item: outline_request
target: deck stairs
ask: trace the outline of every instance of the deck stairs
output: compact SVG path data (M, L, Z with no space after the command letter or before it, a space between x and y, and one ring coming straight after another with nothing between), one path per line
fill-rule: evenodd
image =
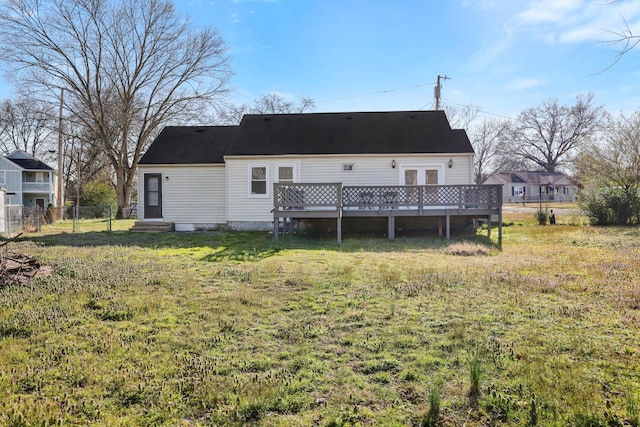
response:
M128 231L135 232L169 232L174 231L175 227L173 222L157 221L136 221L133 227Z

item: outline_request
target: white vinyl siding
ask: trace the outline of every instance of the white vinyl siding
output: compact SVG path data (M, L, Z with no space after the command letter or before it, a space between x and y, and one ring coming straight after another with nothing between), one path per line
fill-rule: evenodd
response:
M444 155L439 156L414 154L410 155L314 156L294 156L228 157L226 160L228 188L228 210L227 221L232 222L260 222L264 224L273 222L273 203L272 196L261 199L248 196L247 189L249 185L247 171L250 166L269 165L268 192L271 196L273 182L277 182L276 171L278 165L296 164L297 182L306 183L331 183L340 182L346 185L401 185L402 181L401 173L404 165L427 164L439 165L442 172L442 184L473 184L473 163L472 154ZM353 170L347 173L343 171L343 164L353 164ZM448 162L453 158L453 168L448 168ZM396 160L396 168L392 168L392 160Z
M226 222L225 212L226 186L224 165L182 166L141 166L139 168L139 178L143 177L145 173L162 173L161 183L162 191L162 205L163 220L170 222L199 225L222 224ZM138 179L138 207L142 210L144 206L144 179ZM144 218L143 212L139 211L139 217Z

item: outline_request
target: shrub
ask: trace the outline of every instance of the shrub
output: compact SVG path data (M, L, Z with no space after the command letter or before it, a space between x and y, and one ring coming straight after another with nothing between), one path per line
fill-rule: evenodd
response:
M109 185L102 182L95 181L87 184L84 186L82 194L82 198L80 202L82 206L110 206L114 210L116 206L116 195L114 189Z
M586 211L592 225L618 225L637 224L640 220L640 196L635 189L625 190L622 188L607 188L588 191L586 189L581 195L579 202L580 206Z
M535 216L537 220L539 225L546 225L548 218L548 213L546 207L544 210L541 208L536 211Z

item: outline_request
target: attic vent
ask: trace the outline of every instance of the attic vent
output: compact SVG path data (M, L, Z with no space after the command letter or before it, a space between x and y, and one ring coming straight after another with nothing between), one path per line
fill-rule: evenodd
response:
M262 120L266 121L270 121L272 119L270 117L266 117Z
M201 133L205 130L201 128L198 128L194 131L197 133Z
M351 116L346 116L345 119L347 120L351 120L354 118Z
M415 114L410 114L409 117L413 119L417 117Z

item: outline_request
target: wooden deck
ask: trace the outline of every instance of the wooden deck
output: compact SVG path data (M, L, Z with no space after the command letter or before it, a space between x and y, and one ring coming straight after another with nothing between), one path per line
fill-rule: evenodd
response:
M436 185L414 186L345 186L340 183L275 183L274 188L274 238L278 241L281 221L285 224L284 231L290 231L286 225L297 219L322 218L335 218L337 225L337 240L341 244L342 236L342 217L386 217L388 222L388 235L391 240L395 237L395 217L440 217L446 222L446 238L450 240L450 221L453 216L476 218L486 218L489 225L489 236L491 231L491 215L498 215L498 240L500 246L502 241L502 185Z

